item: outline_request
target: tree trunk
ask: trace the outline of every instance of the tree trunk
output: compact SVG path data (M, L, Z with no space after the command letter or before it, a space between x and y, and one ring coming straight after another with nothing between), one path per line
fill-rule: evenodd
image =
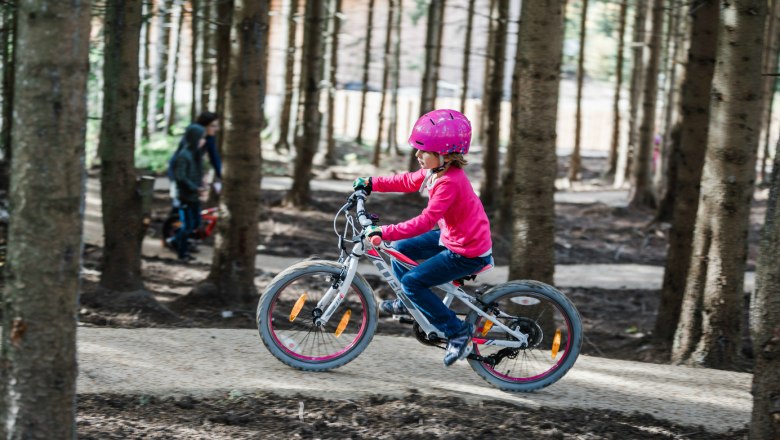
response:
M24 56L17 57L12 142L15 163L24 164L12 168L10 199L11 213L2 305L2 349L0 353L0 437L7 439L58 439L75 438L76 354L76 320L82 248L83 190L85 184L84 155L90 20L90 1L18 1L16 46L24 49Z
M670 169L673 165L671 160L673 156L672 129L672 122L681 85L677 73L679 65L684 64L684 60L680 60L680 47L684 41L682 30L685 26L685 22L680 23L682 6L679 1L674 0L669 11L670 17L669 32L667 46L671 45L671 49L667 48L668 54L664 69L667 79L666 95L662 112L663 118L663 127L659 130L661 138L659 149L659 155L656 165L653 183L658 200L659 214L664 214L661 206L669 191ZM669 221L666 217L663 221Z
M699 189L709 129L710 111L710 96L717 44L719 7L717 0L709 0L691 8L690 44L680 104L680 141L672 162L677 165L677 172L673 180L676 193L672 207L672 227L669 232L669 249L667 253L661 297L653 334L656 340L665 344L671 343L679 320L688 269L691 261L693 234L699 202Z
M325 164L332 165L336 163L335 140L335 129L334 125L335 119L335 94L337 83L339 34L341 27L342 0L333 0L332 12L328 21L331 25L330 38L330 44L328 74L328 80L329 86L327 107L328 109L327 141Z
M2 159L0 163L0 190L7 192L10 184L10 165L12 157L11 136L13 121L13 104L16 50L17 20L17 8L7 3L3 7L2 65L3 69L2 84L2 131L0 131L0 143L2 147Z
M739 348L744 275L750 210L755 174L756 150L760 134L761 116L761 59L766 2L762 0L742 0L721 4L715 69L710 104L711 117L694 238L694 251L688 275L680 319L671 359L676 362L713 368L732 368Z
M154 122L152 127L152 131L158 131L166 119L164 114L166 106L166 97L169 57L170 33L171 11L174 0L157 0L157 15L156 50L157 54L154 85L155 93L153 115Z
M384 65L383 70L381 86L381 96L378 119L378 127L377 136L375 144L373 162L374 166L378 167L380 162L381 146L383 136L385 112L384 112L386 100L388 79L391 61L391 53L392 29L395 4L394 0L390 0L388 8L387 25L386 29L384 53L383 61Z
M563 35L563 0L536 0L523 2L521 15L522 21L519 32L519 57L515 62L520 64L518 86L519 108L512 122L516 135L511 142L510 148L514 149L514 165L515 169L513 215L512 252L509 273L509 279L532 279L552 284L554 269L554 182L556 174L556 128Z
M618 44L617 58L615 72L616 77L615 92L613 104L613 118L612 137L608 160L608 168L605 176L614 176L617 170L618 150L620 139L620 127L621 123L620 110L620 98L622 89L623 77L624 43L628 5L628 0L622 0L620 6L619 21Z
M319 111L319 99L320 91L319 86L322 75L322 39L324 23L322 0L307 0L306 7L304 34L304 43L302 48L300 89L302 94L302 128L300 136L296 136L295 145L297 154L294 161L293 184L286 197L287 203L299 207L306 205L310 199L310 183L313 158L317 151L320 138L320 125L321 115Z
M638 137L637 121L639 117L639 112L642 102L642 87L644 83L644 57L646 18L648 0L636 0L633 29L632 58L632 70L630 86L630 104L628 138L628 143L618 160L618 172L615 179L615 187L622 187L625 180L629 178Z
M509 0L497 0L497 14L495 18L494 43L491 47L492 65L490 75L486 80L490 85L489 90L488 106L483 109L487 113L486 126L486 136L483 145L483 179L481 183L480 198L486 210L492 212L497 209L500 174L499 157L501 103L502 103L509 14Z
M676 166L676 174L671 179L675 182L671 187L677 192L672 199L671 225L661 297L653 334L655 339L664 344L671 344L679 320L688 269L691 261L693 235L700 194L700 185L710 122L710 95L716 56L719 9L719 0L709 0L691 7L689 13L691 17L688 57L683 84L679 112L681 116L679 146L672 161Z
M211 22L213 19L213 11L212 0L199 0L201 4L202 15L201 38L201 96L200 100L201 106L200 111L209 111L211 107L212 97L212 90L213 72L215 63L213 50L214 36L214 30Z
M568 178L571 182L579 180L581 164L580 150L581 148L581 123L582 115L581 108L583 81L585 73L584 68L587 22L588 0L582 0L581 5L580 42L578 61L577 80L576 112L575 121L575 141L569 167Z
M765 43L763 53L762 74L778 73L778 44L780 28L780 1L770 0L771 7L770 14L767 18L766 22L764 38ZM771 120L773 100L777 82L777 76L764 76L762 79L762 91L764 98L762 105L762 132L765 140L760 162L759 167L759 182L766 182L767 173L766 166L769 159L770 147Z
M291 112L294 90L294 77L296 46L296 27L295 17L297 13L298 0L287 0L289 3L287 26L285 68L285 83L284 98L280 114L280 134L275 147L276 152L287 151L290 149L288 141Z
M256 251L258 239L257 219L259 214L262 158L260 140L260 123L263 119L262 105L264 101L266 63L263 62L268 43L268 0L235 0L232 21L233 42L231 46L229 74L226 83L227 88L225 117L228 121L222 158L225 173L224 186L220 199L221 218L226 221L220 221L211 271L207 281L215 285L218 297L226 303L251 301L256 298L257 291L254 284Z
M428 7L428 11L425 46L425 62L421 90L421 100L419 114L420 116L435 109L435 104L437 92L437 83L439 62L436 56L440 53L437 47L439 43L440 29L443 25L443 2L446 0L431 0ZM414 148L409 155L408 169L412 171L417 169L418 165Z
M521 71L521 66L518 61L522 55L521 51L522 47L519 43L516 46L515 63L513 68L511 90L511 107L510 142L505 159L502 180L500 205L498 219L499 217L499 228L501 237L512 237L513 220L514 188L516 148L513 147L513 143L517 136L517 125L514 121L519 121L520 115L519 111L520 107L519 86ZM520 36L518 28L518 42Z
M757 288L751 299L751 333L754 346L755 362L752 391L753 396L753 408L750 429L750 439L773 439L780 438L780 377L777 373L780 369L780 294L780 267L775 260L780 253L780 209L778 209L778 200L780 193L780 142L776 149L765 222L761 237L759 259L757 267Z
M363 139L362 138L365 114L366 100L368 89L369 73L371 49L371 43L373 31L373 20L375 0L369 0L368 9L368 17L364 50L363 73L362 81L360 114L358 124L358 131L355 142L358 144L362 144Z
M432 82L434 86L433 89L433 94L432 109L437 109L436 101L438 97L438 84L440 75L441 61L441 53L443 45L443 30L445 23L446 0L441 0L439 3L439 12L438 10L439 24L436 39L436 46L433 75Z
M389 154L399 155L401 154L397 140L398 114L398 94L400 70L400 60L402 32L403 0L397 0L397 11L395 15L394 27L396 36L394 45L392 70L391 77L391 99L390 114L388 130L388 145L387 150Z
M202 44L202 39L200 38L201 28L205 26L205 17L199 16L201 13L201 8L198 0L190 0L191 4L190 20L191 28L191 78L191 103L190 120L195 121L199 113L201 106L200 101L200 91L199 82L203 76L199 71L203 61L198 58L201 53L198 49L200 44Z
M439 60L437 58L440 29L443 25L442 6L445 0L431 0L428 10L428 16L426 32L425 51L425 62L422 86L420 116L435 109L435 103L437 92L437 87L436 80L438 77Z
M771 130L770 127L772 117L774 98L777 78L773 77L774 83L772 84L771 93L764 95L766 108L765 119L768 128L764 132L764 145L759 166L759 183L763 184L767 182L767 163L769 160Z
M656 100L657 102L659 61L661 50L661 37L663 33L664 8L665 0L654 0L652 12L652 26L647 46L650 54L644 77L644 87L642 103L642 120L639 131L638 143L632 164L631 181L631 193L629 197L629 206L636 208L641 207L655 208L656 202L652 181L651 166L655 133Z
M169 46L170 53L168 58L169 64L167 71L166 90L166 101L164 125L165 132L171 136L173 133L173 128L176 118L176 98L175 94L176 84L179 62L179 52L181 36L181 30L183 26L184 11L182 4L183 0L175 0L172 12L172 21L174 26L171 32L173 40Z
M112 0L108 5L106 20L106 43L104 53L104 93L103 116L99 143L102 214L105 240L100 284L107 289L121 291L137 290L143 286L141 275L141 245L145 230L142 219L141 202L137 188L137 178L134 159L136 116L139 80L138 73L139 45L142 11L142 0Z
M154 120L150 118L150 102L152 91L152 85L153 79L152 75L150 50L151 46L151 33L153 13L153 3L143 2L143 17L141 35L142 41L139 48L143 53L142 57L143 63L141 69L141 99L140 110L141 140L148 142L150 138L151 130Z
M494 18L497 4L497 0L490 0L488 7L487 16L488 21L487 26L487 43L485 47L485 52L482 91L479 112L479 116L477 129L473 133L477 135L477 139L472 138L472 143L484 144L486 139L486 130L489 113L484 110L489 107L490 89L490 84L486 79L491 77L491 73L494 60L492 59L491 52L494 45L496 22Z
M462 71L462 88L460 100L460 112L465 114L465 107L468 93L470 66L471 45L473 26L473 18L475 14L475 0L469 0L467 16L466 31L463 54Z
M216 86L216 113L220 115L225 115L225 99L228 77L230 61L231 45L231 28L234 0L217 0L217 26L215 42L216 54L217 88ZM226 125L226 117L219 118L220 132L225 133ZM225 136L217 136L218 151L222 152Z

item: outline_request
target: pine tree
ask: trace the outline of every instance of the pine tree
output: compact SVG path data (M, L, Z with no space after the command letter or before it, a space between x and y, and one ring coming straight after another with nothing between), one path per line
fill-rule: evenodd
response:
M740 343L740 321L750 208L755 180L756 152L760 130L761 69L766 2L762 0L736 0L721 4L715 70L712 83L709 130L694 237L693 253L687 279L680 320L675 338L672 356L673 361L714 368L729 368L734 366Z
M512 241L512 251L509 272L509 279L532 279L548 283L552 283L554 270L554 181L556 174L556 128L563 35L563 0L537 0L523 2L516 63L520 65L518 77L518 111L512 121L515 135L510 145L514 152L514 191Z
M83 201L87 86L91 1L70 2L27 0L18 2L16 47L24 50L16 59L16 79L14 85L14 124L12 128L12 145L16 166L11 169L10 220L2 306L2 348L0 352L0 437L6 439L58 439L75 438L75 406L77 369L76 348L76 320L82 248Z
M257 220L260 206L261 160L260 131L264 105L266 64L264 60L268 44L268 0L234 0L232 15L232 40L226 89L225 119L227 120L223 153L224 185L220 200L221 216L211 270L205 286L214 285L215 291L210 292L225 303L252 301L256 296L256 288L254 284L256 250L258 242Z
M100 285L108 289L122 291L136 290L142 287L141 270L141 245L145 231L141 209L141 199L137 190L137 175L135 167L135 153L136 115L139 96L139 44L142 19L142 0L112 0L108 5L106 19L106 37L104 69L104 91L103 114L99 143L102 215L105 238Z

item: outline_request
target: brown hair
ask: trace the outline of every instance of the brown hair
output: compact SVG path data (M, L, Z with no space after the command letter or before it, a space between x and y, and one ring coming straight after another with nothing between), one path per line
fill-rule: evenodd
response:
M461 153L449 153L443 157L450 159L451 166L457 167L458 168L462 168L466 166L468 162Z
M443 155L444 159L449 159L451 165L458 168L462 168L466 166L468 162L461 153L449 153ZM440 153L428 151L424 151L437 157L442 156Z

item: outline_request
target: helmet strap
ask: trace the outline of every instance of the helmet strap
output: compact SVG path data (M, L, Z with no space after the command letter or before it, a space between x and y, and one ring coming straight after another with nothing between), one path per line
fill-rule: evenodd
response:
M445 163L444 159L444 155L439 154L441 155L437 156L439 157L440 166L439 166L435 168L431 169L431 173L434 174L446 169L449 164L449 162Z

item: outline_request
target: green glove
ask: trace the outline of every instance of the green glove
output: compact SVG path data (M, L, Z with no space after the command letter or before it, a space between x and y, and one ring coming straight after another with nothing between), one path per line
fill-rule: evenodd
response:
M368 196L371 194L372 188L372 177L358 177L353 183L353 187L355 191L360 190L364 190Z
M382 234L382 232L381 227L373 225L369 226L367 226L364 230L365 233L367 237L378 236L381 238Z

